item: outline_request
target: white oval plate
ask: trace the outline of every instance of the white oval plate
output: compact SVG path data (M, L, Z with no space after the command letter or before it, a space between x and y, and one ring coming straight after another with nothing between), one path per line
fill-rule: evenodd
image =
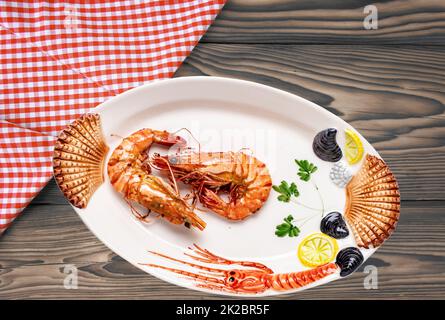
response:
M122 139L112 135L124 137L144 127L174 132L182 128L188 128L200 142L204 151L235 151L247 148L268 165L274 184L279 184L281 180L295 181L299 188L301 201L312 206L320 206L320 199L312 184L299 180L294 159L307 159L319 168L313 176L323 198L326 213L333 211L343 212L345 205L345 190L334 185L328 177L333 163L320 160L312 151L312 141L317 132L330 127L338 128L337 140L342 149L344 144L344 130L352 127L336 116L315 104L304 99L277 89L246 81L212 77L186 77L152 83L128 91L105 102L93 111L100 115L106 141L110 148L109 156ZM297 251L300 241L309 234L319 231L321 216L313 219L304 224L298 237L276 237L274 227L283 222L283 218L291 214L295 217L307 216L315 212L302 206L278 201L276 192L272 190L267 202L259 212L243 221L233 222L221 218L210 212L197 213L208 224L204 231L190 230L181 226L173 225L162 219L157 219L153 224L144 224L133 217L126 202L114 190L106 175L105 182L93 196L86 209L75 209L88 228L108 247L132 264L148 273L174 284L211 293L240 295L234 292L218 291L196 287L196 281L169 271L142 265L155 264L197 273L197 269L150 253L154 251L190 262L194 261L183 254L194 243L218 255L232 260L253 261L264 264L277 273L287 273L309 270L299 262ZM338 272L304 287L283 291L269 289L256 294L243 294L243 296L265 296L293 292L332 281L340 277ZM356 245L351 233L346 239L338 240L339 249ZM379 156L372 146L360 135L366 153ZM237 265L209 265L213 267L231 269L244 269ZM361 249L366 260L376 249ZM361 165L363 160L349 169L355 173Z

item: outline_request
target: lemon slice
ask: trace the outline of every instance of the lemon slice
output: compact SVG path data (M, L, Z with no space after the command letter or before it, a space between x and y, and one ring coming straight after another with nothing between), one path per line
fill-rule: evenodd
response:
M315 233L306 237L300 244L298 250L298 256L302 264L308 267L314 267L326 264L334 260L338 251L338 246L337 241L333 238L326 235L322 233Z
M349 129L346 129L345 132L346 139L345 144L345 155L347 160L350 165L354 164L360 161L363 156L364 150L363 145L360 139L356 133Z

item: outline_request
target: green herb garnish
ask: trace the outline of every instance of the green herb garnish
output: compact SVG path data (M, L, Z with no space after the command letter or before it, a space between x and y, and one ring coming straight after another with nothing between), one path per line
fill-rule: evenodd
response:
M295 163L299 166L298 176L299 176L301 180L306 181L306 182L310 180L311 174L317 171L318 168L312 163L306 160L300 160L295 159Z
M278 186L274 185L273 188L276 192L280 193L279 197L278 195L278 200L284 202L289 202L292 196L298 197L299 196L299 192L295 183L292 182L290 185L286 181L282 181L280 185Z
M299 235L300 231L298 227L293 225L292 223L293 219L294 219L292 215L287 216L289 217L284 218L284 223L280 224L281 225L276 226L276 229L275 234L279 237L284 237L287 235L290 237L295 237Z

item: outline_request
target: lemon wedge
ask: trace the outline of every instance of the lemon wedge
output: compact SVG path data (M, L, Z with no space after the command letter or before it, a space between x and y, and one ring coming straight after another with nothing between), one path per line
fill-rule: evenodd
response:
M298 251L298 256L301 262L305 266L310 267L314 267L326 264L334 260L338 251L338 246L337 241L333 238L322 233L315 233L310 235L303 239L299 246Z
M345 156L349 164L354 164L360 161L363 156L364 150L363 145L359 137L356 133L349 129L346 129L345 132Z

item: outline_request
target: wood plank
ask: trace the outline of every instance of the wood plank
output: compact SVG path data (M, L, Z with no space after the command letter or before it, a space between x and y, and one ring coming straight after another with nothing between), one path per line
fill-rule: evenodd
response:
M220 14L202 40L202 42L225 43L266 43L333 44L432 44L443 45L445 38L445 2L441 0L372 1L360 0L302 0L298 1L290 0L267 0L259 1L229 0ZM378 12L378 30L366 30L363 23L368 13L364 13L364 7L371 4L376 5Z
M375 146L392 168L400 183L403 202L401 219L396 234L364 264L378 266L379 290L365 290L363 268L348 278L297 294L287 295L283 299L442 299L445 294L445 201L430 201L444 199L445 183L445 119L444 115L445 97L445 40L445 2L441 0L374 1L379 13L379 30L363 29L364 6L371 3L363 0L270 0L258 1L230 0L196 49L179 70L175 76L210 75L237 78L263 83L301 96L321 105L351 123ZM52 180L0 240L0 299L29 298L41 299L79 298L218 299L217 295L209 295L171 285L140 271L106 248L85 226L63 197ZM79 274L79 289L69 291L63 287L65 265L77 266ZM416 46L396 46L409 43ZM304 47L296 44L312 44ZM392 46L373 46L387 44Z
M144 273L131 265L105 247L86 227L71 207L67 205L44 205L32 204L2 237L0 244L0 295L2 299L39 298L96 298L105 299L128 298L185 299L219 298L215 295L209 295L175 286ZM352 276L321 287L308 290L304 292L285 296L286 299L309 299L316 298L337 299L360 298L382 299L405 298L417 299L432 298L442 298L445 294L445 217L442 213L445 209L445 202L429 201L419 202L407 201L402 204L403 209L397 232L364 264L378 267L379 286L378 290L367 290L362 286L366 274L362 272L364 266ZM66 265L75 265L78 269L78 289L64 289L63 284L66 275L63 271Z

